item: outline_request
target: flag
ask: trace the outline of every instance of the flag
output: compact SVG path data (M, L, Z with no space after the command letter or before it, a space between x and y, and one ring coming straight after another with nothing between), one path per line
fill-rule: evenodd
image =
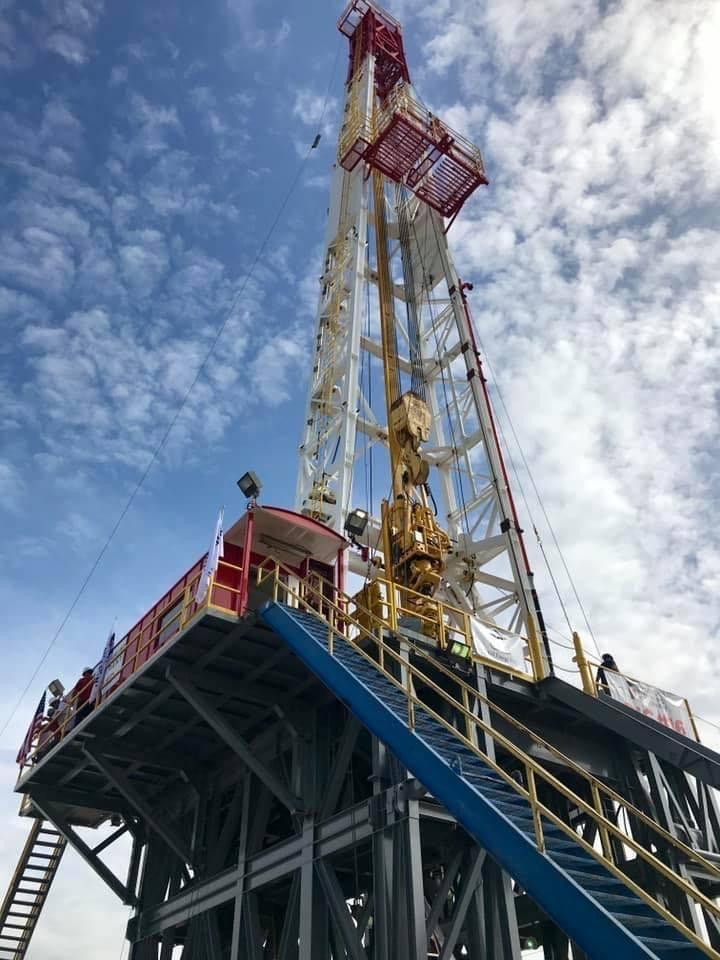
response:
M46 693L44 690L34 715L20 749L16 758L16 763L23 765L32 747L32 741L42 722L45 710L46 698Z
M223 524L224 514L224 508L221 508L218 517L214 537L207 555L199 581L195 593L195 600L198 604L202 603L205 598L208 591L211 579L214 575L217 569L219 559L224 556Z
M90 697L90 702L95 703L100 699L102 688L115 645L115 632L113 628L109 635L105 645L100 663L95 667L94 674L94 682Z

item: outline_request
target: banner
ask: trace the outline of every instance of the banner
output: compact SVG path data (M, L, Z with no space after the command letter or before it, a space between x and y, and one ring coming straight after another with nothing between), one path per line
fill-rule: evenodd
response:
M684 698L644 683L629 679L619 674L605 669L607 691L612 698L691 739L697 739L686 702Z
M504 632L481 623L470 617L473 645L476 654L504 665L505 667L521 673L526 674L528 670L525 660L524 651L525 647L523 639Z
M224 555L223 520L224 509L221 509L217 521L214 537L207 555L201 576L199 580L195 594L195 600L199 605L203 602L209 588L210 582L216 571L219 561Z
M90 702L94 703L98 702L101 696L108 669L108 665L113 654L115 643L115 631L113 628L108 637L103 652L101 660L94 670L94 682L90 697Z

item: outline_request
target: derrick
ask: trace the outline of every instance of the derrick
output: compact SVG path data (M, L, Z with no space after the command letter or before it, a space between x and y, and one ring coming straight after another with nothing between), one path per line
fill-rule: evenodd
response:
M94 878L131 909L129 960L488 960L521 960L522 949L542 947L547 960L626 958L720 960L720 816L714 792L720 783L720 756L699 742L688 701L621 673L612 659L592 664L574 633L577 686L556 677L469 309L470 284L459 277L450 253L447 222L486 178L480 152L422 106L411 84L400 24L371 0L351 0L337 24L349 44L349 63L319 287L315 347L300 447L295 509L259 503L262 483L250 469L237 481L248 507L226 530L221 510L207 554L187 560L165 592L121 637L109 636L99 661L68 691L55 679L43 693L18 754L21 813L33 826L0 913L0 954L23 957L66 845L73 848ZM119 841L129 842L126 872L104 856Z

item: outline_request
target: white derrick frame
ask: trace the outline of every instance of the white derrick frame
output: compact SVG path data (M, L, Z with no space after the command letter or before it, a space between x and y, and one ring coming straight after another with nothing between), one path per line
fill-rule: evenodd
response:
M531 578L527 571L487 399L477 366L469 323L441 217L406 191L387 183L386 206L402 379L406 380L410 369L404 299L413 296L417 309L428 403L433 417L432 437L423 452L432 465L430 480L438 505L438 520L451 536L453 550L443 583L444 600L527 638L531 628L539 635ZM378 320L373 218L369 211L367 168L361 161L351 173L335 166L317 325L316 350L307 404L296 491L296 509L318 516L340 533L347 514L354 506L369 506L373 515L363 542L374 550L378 545L379 518L377 496L386 496L390 473L377 484L375 503L364 505L359 481L370 444L388 445L384 398L378 388L370 404L360 374L372 370L377 381L382 359ZM400 253L398 213L401 202L407 204L415 290L406 289ZM373 97L372 57L364 63L361 91L369 115ZM368 568L355 557L350 569L367 574ZM321 490L331 491L329 499L317 496ZM363 329L370 304L369 329Z

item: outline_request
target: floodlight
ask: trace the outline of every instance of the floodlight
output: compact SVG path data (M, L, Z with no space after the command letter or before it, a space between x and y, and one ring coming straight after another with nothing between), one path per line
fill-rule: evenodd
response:
M356 508L347 514L344 527L346 534L347 532L353 541L364 533L368 522L368 512Z
M55 679L48 685L48 689L53 698L58 698L63 696L65 688L63 684L59 679Z
M249 500L255 500L259 495L262 488L262 484L256 473L252 471L248 471L237 481L237 485L245 497Z
M466 659L470 657L471 653L470 647L468 645L458 641L453 641L450 646L449 653L460 658Z

